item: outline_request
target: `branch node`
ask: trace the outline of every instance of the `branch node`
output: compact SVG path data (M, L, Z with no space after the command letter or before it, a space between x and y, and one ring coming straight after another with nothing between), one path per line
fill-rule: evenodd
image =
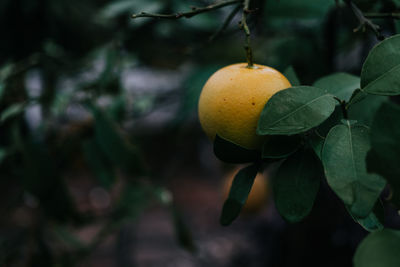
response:
M381 34L381 30L380 26L374 23L363 14L363 13L358 7L352 0L345 0L346 3L353 12L359 21L359 26L353 30L353 32L357 32L361 30L363 32L365 32L367 28L370 28L374 33L379 40L385 39L383 38L385 37Z
M181 12L173 14L157 14L142 12L138 14L133 14L131 17L134 19L141 17L159 18L168 19L179 19L183 17L188 18L195 16L199 14L207 12L221 8L226 6L231 5L242 2L242 0L228 0L219 2L203 7L197 7L193 6L191 7L191 11L187 12Z

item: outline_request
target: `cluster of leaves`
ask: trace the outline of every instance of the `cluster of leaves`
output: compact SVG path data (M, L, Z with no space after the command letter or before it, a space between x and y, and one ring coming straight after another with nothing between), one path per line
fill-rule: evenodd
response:
M363 66L360 78L344 73L336 73L320 79L311 86L302 86L291 67L285 72L293 86L277 93L267 102L260 116L257 133L266 137L262 151L247 150L217 136L214 145L214 151L217 157L226 162L233 163L252 163L237 174L232 184L230 193L224 205L221 216L221 223L228 226L238 215L247 198L256 175L264 163L276 162L278 168L273 178L273 190L276 207L283 218L289 222L298 222L310 213L319 188L321 178L325 177L330 187L343 202L352 218L367 230L374 233L363 241L355 257L355 266L374 266L379 259L379 266L396 266L400 264L398 255L395 250L385 250L376 246L400 246L399 232L395 230L384 230L384 220L382 203L380 196L387 182L390 186L391 194L390 202L399 208L400 174L398 163L400 147L400 107L388 100L387 96L400 95L400 35L396 35L380 43L371 50ZM359 111L352 109L360 105L363 108ZM373 249L378 249L373 253L369 253Z

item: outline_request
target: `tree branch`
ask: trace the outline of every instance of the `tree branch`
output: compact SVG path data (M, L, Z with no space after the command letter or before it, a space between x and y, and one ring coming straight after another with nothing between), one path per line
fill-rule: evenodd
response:
M138 14L134 14L131 16L133 19L143 17L157 18L166 19L175 19L186 18L190 18L199 14L207 12L221 8L230 5L241 2L241 0L230 0L228 1L224 1L217 3L204 7L192 7L192 11L172 14L157 14L142 12Z
M364 16L363 12L359 9L357 5L351 0L344 0L346 4L350 7L354 14L356 16L360 23L358 27L353 31L356 32L360 30L364 31L367 29L365 28L370 28L374 33L379 40L383 40L385 38L384 37L381 33L381 31L380 26L372 22L371 20Z
M244 30L246 37L246 41L245 45L246 55L248 66L246 67L251 68L252 68L254 64L253 63L253 55L251 45L251 35L250 30L247 24L247 16L250 12L249 8L250 2L250 0L244 0L243 9L242 18L240 22L240 27Z

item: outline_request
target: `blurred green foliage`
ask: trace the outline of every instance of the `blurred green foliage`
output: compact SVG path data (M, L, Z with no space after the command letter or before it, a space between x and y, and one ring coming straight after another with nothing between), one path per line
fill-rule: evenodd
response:
M208 41L224 21L233 6L197 16L191 19L164 21L149 19L131 20L130 15L141 11L165 13L190 10L190 6L203 6L210 1L158 0L1 0L0 6L0 187L3 194L0 213L4 219L0 226L10 231L0 237L0 265L10 266L23 262L31 266L72 266L78 263L109 234L118 229L127 221L135 220L144 209L154 202L169 206L171 202L163 198L167 190L161 180L157 165L146 155L147 143L137 141L143 139L143 131L134 123L159 107L175 103L178 107L162 131L170 131L175 135L196 117L198 96L205 81L215 70L224 65L244 60L243 35L236 26L240 17L235 17L227 29L212 42ZM343 5L336 6L335 1L317 0L298 1L290 0L256 0L251 3L259 9L250 17L256 62L272 66L282 71L292 65L303 84L310 84L323 75L338 71L344 71L359 75L361 64L375 40L371 33L352 33L358 22ZM80 172L94 177L94 184L103 189L113 198L111 209L100 215L94 210L82 211L71 193L71 183ZM127 86L127 75L138 67L153 70L172 70L184 77L166 93L155 90L137 93L138 85ZM98 223L104 227L89 245L74 236L73 229ZM400 1L363 1L362 8L371 11L384 11L400 8ZM194 249L187 229L175 209L172 208L179 240L190 250ZM22 207L29 207L34 213L28 220L18 224L12 221L12 215ZM399 31L399 22L382 21L381 26L389 35ZM61 242L64 246L50 246L49 238L53 243ZM146 85L151 83L145 75L141 82ZM31 246L29 256L22 253L27 247ZM351 112L359 113L356 104ZM374 109L379 105L371 98ZM364 119L372 123L372 115ZM168 85L169 80L160 83Z

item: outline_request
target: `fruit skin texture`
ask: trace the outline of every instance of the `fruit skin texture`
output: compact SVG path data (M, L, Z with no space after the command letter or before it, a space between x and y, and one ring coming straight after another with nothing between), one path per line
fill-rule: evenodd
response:
M205 84L200 95L198 110L200 122L203 129L209 138L213 140L217 134L223 138L245 148L252 149L260 149L264 137L255 135L258 121L260 114L266 103L270 99L272 95L281 90L291 87L290 82L278 71L272 68L261 65L254 65L254 68L247 68L247 63L240 63L227 66L214 73Z
M247 200L245 204L242 209L242 212L249 214L253 214L259 212L266 205L268 198L269 192L268 187L268 183L266 177L263 173L258 173L255 179ZM222 188L224 200L226 200L229 194L230 188L233 180L235 176L241 168L239 167L232 170L234 171L229 172L224 176L223 181L223 188Z

